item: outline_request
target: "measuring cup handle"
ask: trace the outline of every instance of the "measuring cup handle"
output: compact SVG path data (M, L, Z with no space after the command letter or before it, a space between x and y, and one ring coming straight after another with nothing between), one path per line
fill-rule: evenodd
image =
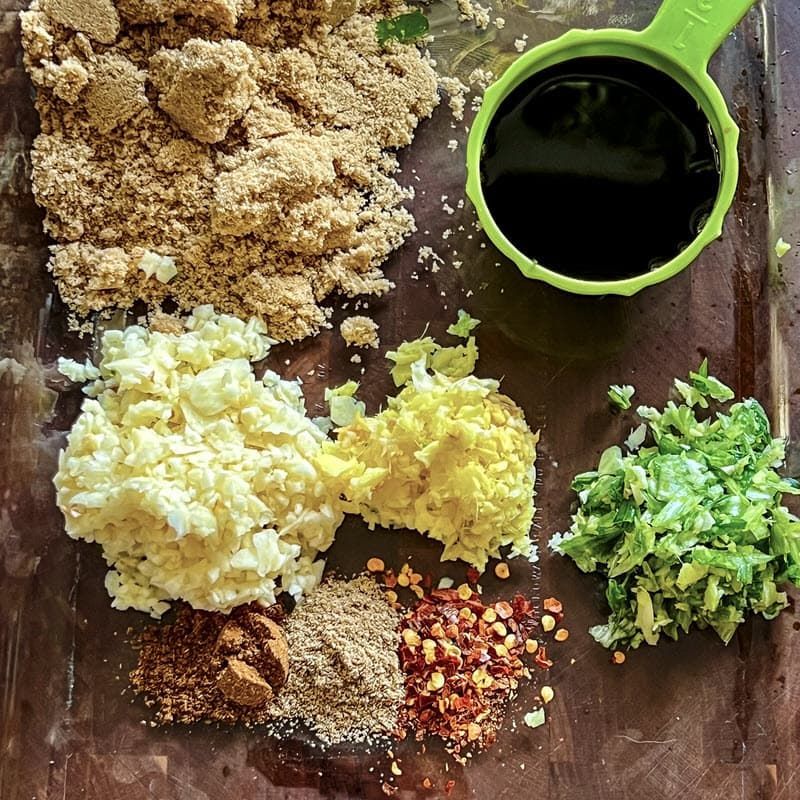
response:
M705 72L710 59L728 35L757 0L664 0L652 23L642 32L642 36L653 46L691 70Z

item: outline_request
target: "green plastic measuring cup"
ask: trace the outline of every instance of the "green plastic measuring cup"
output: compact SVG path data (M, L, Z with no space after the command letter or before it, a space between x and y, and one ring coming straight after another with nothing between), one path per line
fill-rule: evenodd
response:
M524 54L487 91L470 133L467 148L467 194L475 206L484 229L495 246L515 263L526 276L544 281L563 290L580 294L608 294L631 295L650 285L666 280L687 267L705 247L721 235L724 218L733 200L738 180L738 128L729 113L723 95L706 70L710 58L756 0L664 0L652 23L642 31L615 29L573 30ZM491 122L505 98L524 81L541 70L572 59L593 56L608 56L640 62L666 73L693 97L708 119L719 150L720 181L718 194L709 217L693 241L674 258L654 269L635 276L617 280L587 280L563 275L536 261L521 251L508 239L492 217L484 197L481 179L481 163L484 141Z

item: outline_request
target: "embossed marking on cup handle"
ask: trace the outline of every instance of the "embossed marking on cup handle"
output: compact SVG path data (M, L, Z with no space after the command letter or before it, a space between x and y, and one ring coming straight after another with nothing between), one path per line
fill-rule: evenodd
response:
M696 5L696 9L691 7L686 7L684 11L688 18L685 25L679 34L673 42L673 47L678 50L685 50L687 46L686 38L698 22L704 25L708 24L708 19L703 16L701 12L707 12L712 10L713 4L713 0L697 0Z

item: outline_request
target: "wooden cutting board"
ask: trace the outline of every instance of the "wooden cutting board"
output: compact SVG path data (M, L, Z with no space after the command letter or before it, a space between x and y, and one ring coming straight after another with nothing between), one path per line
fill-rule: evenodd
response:
M363 378L335 332L273 351L270 364L288 376L303 375L311 409L318 405L323 385L357 377L372 410L391 389L381 353L425 328L439 336L461 306L480 318L481 375L504 376L503 389L523 407L532 426L542 430L537 529L541 542L569 523L570 477L592 466L603 448L626 437L634 418L609 414L604 392L610 383L635 383L640 402L662 404L672 381L709 356L713 371L743 395L755 394L769 409L777 434L796 438L800 427L800 325L795 326L800 302L800 7L795 0L776 0L752 12L715 59L712 66L742 129L740 187L722 238L690 270L633 298L576 298L524 279L486 243L463 196L465 130L442 105L402 157L404 179L418 188L413 206L420 230L391 260L388 271L398 288L368 306L381 325L382 349L365 357ZM29 187L29 147L38 127L29 83L21 66L16 0L0 0L0 358L12 356L24 367L18 381L0 377L0 797L4 800L140 800L240 800L254 798L383 797L381 772L389 773L386 752L347 747L322 753L308 738L277 742L256 731L151 728L148 711L124 689L135 656L125 641L127 628L144 625L141 614L112 612L102 582L105 567L96 549L64 537L50 482L63 435L77 412L80 397L57 379L51 365L59 354L84 354L90 344L66 333L63 313L44 269L47 243ZM546 726L533 731L521 725L522 714L534 706L535 684L521 691L495 748L462 767L447 759L439 747L406 742L395 748L403 763L399 798L441 796L445 780L455 780L451 797L664 800L670 798L796 800L800 795L800 621L793 606L773 622L750 621L726 648L708 631L631 653L621 668L585 632L603 616L599 585L568 562L544 553L538 569L514 562L510 582L485 581L487 593L518 591L562 599L571 638L552 650L556 663L544 680L556 689ZM643 27L655 12L656 2L539 0L497 3L507 27L479 32L455 25L455 1L434 3L435 56L443 69L465 78L477 65L500 69L516 55L513 40L527 33L529 45L554 37L570 25ZM438 565L438 550L411 533L369 533L352 519L343 527L329 559L330 566L353 571L375 554L397 568L410 557L418 570L460 577L464 568ZM448 263L435 274L418 264L419 247L432 246ZM779 272L772 248L779 235L796 245ZM438 788L426 793L419 786L425 776ZM337 306L335 322L349 314Z

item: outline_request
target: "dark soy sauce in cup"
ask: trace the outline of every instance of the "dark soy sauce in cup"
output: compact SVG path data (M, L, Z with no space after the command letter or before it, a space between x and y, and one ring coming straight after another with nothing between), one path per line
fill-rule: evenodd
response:
M568 276L590 280L616 280L644 273L676 257L698 234L715 202L720 183L716 143L707 120L692 96L671 77L640 62L614 57L585 57L560 63L531 75L502 102L485 136L481 167L482 188L488 208L497 226L518 249L547 268Z

